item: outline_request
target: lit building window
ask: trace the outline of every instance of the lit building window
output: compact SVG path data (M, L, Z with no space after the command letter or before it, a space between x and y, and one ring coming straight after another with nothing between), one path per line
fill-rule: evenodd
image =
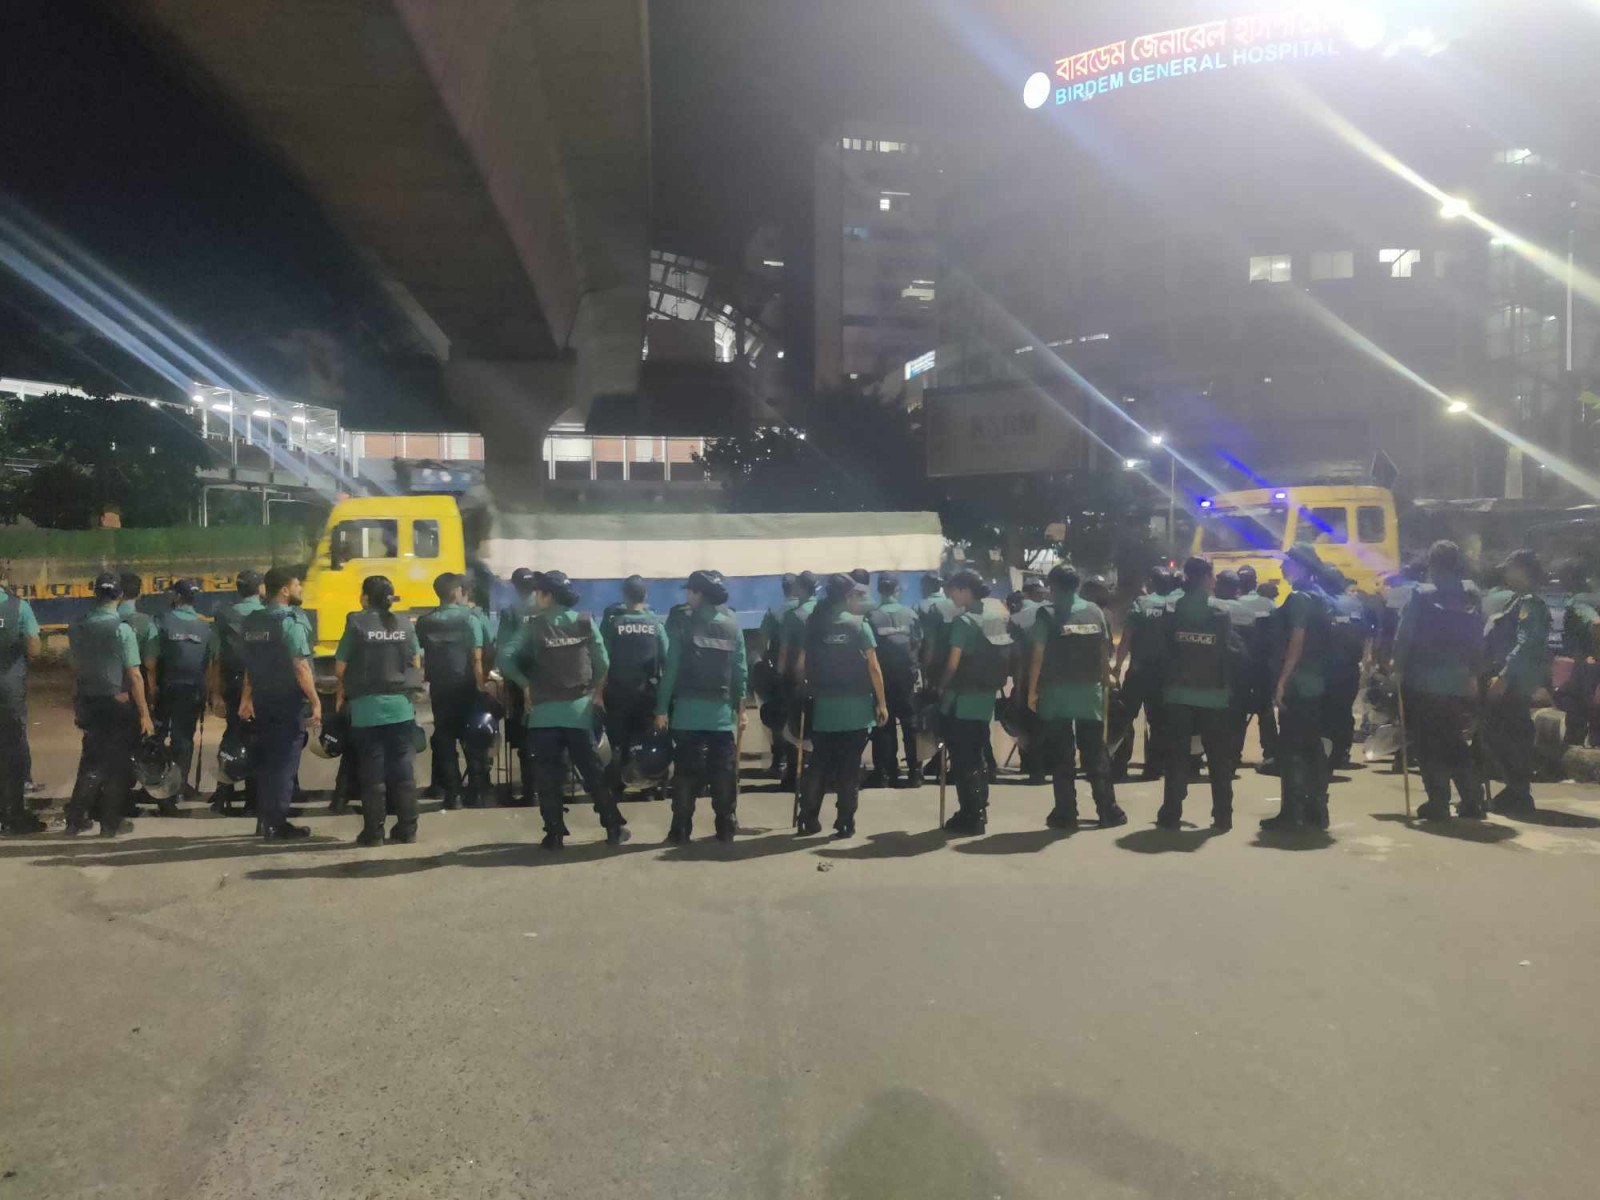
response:
M924 279L913 279L907 287L902 290L900 298L929 302L936 301L936 281Z
M924 354L905 363L904 374L906 380L910 380L927 371L934 369L937 364L936 351L929 351Z
M886 196L880 196L879 201L879 210L885 212L892 211L893 207L893 201L892 197Z
M1249 257L1249 282L1287 282L1291 280L1291 261L1288 255L1264 255Z
M1310 257L1310 279L1315 280L1348 279L1353 277L1353 250L1338 250L1336 251L1313 251Z
M767 268L772 268L776 269L785 267L785 262L781 260L763 259L761 264Z
M865 227L855 226L845 226L843 229L843 235L846 240L867 240L869 236L869 232Z
M1414 267L1420 263L1420 251L1395 248L1379 250L1379 263L1389 265L1390 278L1408 278L1412 277Z
M878 148L880 152L891 153L896 153L903 152L904 144L899 142L891 141L879 141Z
M1529 148L1516 148L1496 152L1493 156L1493 162L1510 165L1538 165L1540 161L1539 155Z

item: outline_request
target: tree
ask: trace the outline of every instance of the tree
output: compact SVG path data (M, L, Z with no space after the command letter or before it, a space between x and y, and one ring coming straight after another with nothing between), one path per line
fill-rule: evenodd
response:
M710 443L700 461L725 490L733 511L937 511L945 533L973 561L1022 568L1044 555L1067 556L1086 569L1101 570L1131 562L1147 565L1155 553L1147 533L1151 497L1123 470L935 478L926 476L922 429L901 406L882 403L874 392L845 387L818 394L796 412L797 427L767 427Z
M14 475L0 491L0 512L11 521L22 515L45 528L92 528L107 505L119 507L124 526L145 527L188 523L200 489L197 473L208 457L201 437L187 416L142 401L58 394L6 403L0 413L0 452L8 458L43 462L29 473Z

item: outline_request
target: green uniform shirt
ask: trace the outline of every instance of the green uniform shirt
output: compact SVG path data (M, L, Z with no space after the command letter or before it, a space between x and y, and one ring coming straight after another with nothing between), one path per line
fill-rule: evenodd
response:
M381 694L348 698L347 705L351 728L368 728L415 721L415 709L408 695L402 694ZM337 648L336 661L348 664L353 656L356 639L352 637L352 631L348 623ZM410 632L409 652L413 659L422 652L413 626Z
M802 601L797 601L796 605L785 613L781 627L781 649L788 653L790 670L792 671L797 657L804 648L807 624L818 603L817 597L813 596Z
M1492 673L1505 679L1508 689L1515 694L1528 696L1548 682L1550 659L1548 642L1551 620L1547 604L1538 595L1522 594L1514 597L1500 618L1489 622L1488 637ZM1501 627L1507 622L1514 622L1513 631L1503 632Z
M993 718L996 695L993 691L946 691L941 702L941 711L958 719L990 722ZM949 631L949 645L944 656L948 662L948 649L960 649L964 658L984 640L982 625L984 615L981 600L977 606L962 613L951 624ZM936 665L941 673L944 668L944 662Z
M538 610L534 598L518 596L508 608L502 613L495 636L495 659L498 667L505 662L508 647L520 637L521 629ZM518 620L506 620L507 613L521 619Z
M571 700L549 700L528 705L525 725L530 728L593 728L593 691ZM532 674L537 674L541 649L537 641L528 641L525 626L500 652L499 668L505 677L524 689L532 688L532 680L521 661L523 646L527 642ZM593 681L598 685L609 671L609 657L598 623L591 619L591 636L588 650ZM581 614L573 607L558 606L545 611L556 628L570 628L577 625Z
M230 602L241 619L261 609L265 606L258 595L252 595L240 600ZM216 657L221 651L221 641L220 622L213 620L209 645L211 656Z
M824 697L819 696L814 700L812 726L817 733L845 732L876 728L876 697L870 689L861 695ZM877 647L875 634L864 618L852 618L848 611L842 609L834 612L827 623L847 627L853 623L860 632L862 649L875 651Z
M796 597L786 597L782 605L776 610L770 610L764 615L759 630L766 648L766 658L775 664L781 648L783 623L788 614L798 606L799 602Z
M19 598L18 632L23 639L39 636L40 630L32 609L28 602ZM4 588L0 588L0 599L17 594Z
M1286 694L1304 698L1315 698L1323 695L1326 687L1325 665L1318 647L1313 645L1308 632L1305 649L1285 689ZM1284 607L1289 630L1308 629L1317 617L1320 610L1326 612L1327 600L1313 588L1309 589L1295 588L1285 600Z
M742 633L736 637L729 700L716 700L692 697L674 698L683 652L694 624L706 621L717 610L708 608L691 613L682 636L671 636L666 663L657 691L656 715L670 714L672 728L687 731L732 731L736 726L737 706L742 705L748 686L747 657Z
M1202 591L1181 592L1173 607L1179 632L1211 632L1218 628L1218 615L1227 615L1222 603L1214 600ZM1229 707L1229 692L1227 687L1210 688L1167 685L1164 689L1163 699L1166 703L1184 705L1198 708L1225 709ZM1232 634L1231 616L1224 637Z
M1104 717L1104 692L1102 683L1064 682L1050 683L1041 675L1038 694L1038 716L1045 721L1081 720L1086 721L1102 721ZM1055 630L1063 623L1062 616L1070 621L1073 614L1083 612L1092 606L1074 593L1058 597L1050 603L1054 613L1059 614L1053 621L1038 613L1027 630L1031 666L1031 647L1046 645ZM1103 610L1099 618L1107 651L1111 645L1110 629Z
M158 623L152 618L146 617L145 630L141 637L136 631L136 640L141 660L155 657L159 654L160 634ZM117 607L117 616L126 618L138 614L135 601L122 601Z

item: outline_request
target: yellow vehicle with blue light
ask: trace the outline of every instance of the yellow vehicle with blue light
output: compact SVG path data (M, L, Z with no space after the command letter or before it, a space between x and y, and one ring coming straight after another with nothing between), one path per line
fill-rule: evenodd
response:
M1399 528L1393 496L1387 487L1346 485L1293 485L1222 493L1200 500L1191 552L1212 562L1217 570L1237 570L1247 564L1255 569L1259 582L1282 581L1282 555L1297 543L1310 543L1325 562L1356 583L1362 592L1379 593L1386 578L1399 570ZM1287 595L1288 587L1281 587L1280 600Z

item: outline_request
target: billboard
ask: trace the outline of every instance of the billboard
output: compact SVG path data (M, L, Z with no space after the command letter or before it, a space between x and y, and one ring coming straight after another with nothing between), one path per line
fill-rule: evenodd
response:
M923 397L928 476L952 476L1064 471L1082 467L1087 441L1077 418L1070 414L1066 403L1034 385L1016 384L978 390L930 390Z

